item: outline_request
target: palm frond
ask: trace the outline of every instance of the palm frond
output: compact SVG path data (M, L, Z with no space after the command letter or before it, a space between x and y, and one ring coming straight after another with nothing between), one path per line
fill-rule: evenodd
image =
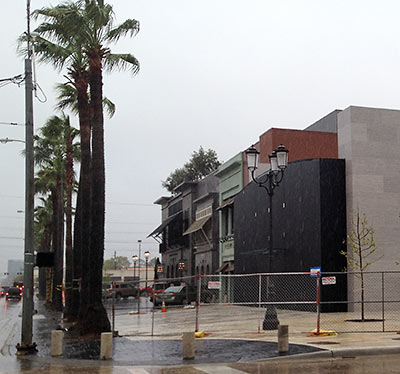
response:
M134 76L138 73L140 69L140 65L138 60L131 54L114 54L110 53L105 56L104 61L104 66L105 70L109 72L117 70L119 71L129 69Z
M108 115L111 119L114 115L116 110L116 107L114 103L106 97L104 97L103 100L103 107L107 112Z
M110 30L105 37L107 41L112 42L118 41L120 37L122 37L128 35L131 37L135 36L139 31L140 29L140 22L134 19L129 19L125 21L122 24L115 28L110 29Z
M66 109L70 109L74 114L78 114L77 99L77 92L75 87L70 84L65 83L61 83L56 85L57 99L56 109L62 111Z

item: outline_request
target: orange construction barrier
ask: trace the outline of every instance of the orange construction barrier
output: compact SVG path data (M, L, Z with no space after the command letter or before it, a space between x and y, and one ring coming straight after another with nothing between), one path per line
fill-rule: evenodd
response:
M162 300L162 305L161 312L166 312L167 310L166 309L165 300Z

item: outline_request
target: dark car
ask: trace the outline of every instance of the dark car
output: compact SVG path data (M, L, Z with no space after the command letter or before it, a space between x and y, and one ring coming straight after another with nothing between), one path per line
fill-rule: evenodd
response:
M4 286L0 288L0 297L2 297L6 296L6 293L10 287L8 286Z
M12 299L16 299L21 300L22 296L22 291L17 287L11 287L7 290L6 294L6 298L7 300Z
M187 287L185 284L180 286L172 286L165 289L163 293L158 294L154 301L154 305L161 305L164 300L166 305L173 305L171 304L180 305L187 305L196 300L196 291L190 287Z
M157 298L159 294L165 291L170 285L169 283L163 282L159 282L153 284L149 293L150 297L150 301L152 302L154 298Z
M121 298L126 299L129 297L135 297L138 295L139 291L134 282L115 282L113 290L114 290L116 299L120 301Z

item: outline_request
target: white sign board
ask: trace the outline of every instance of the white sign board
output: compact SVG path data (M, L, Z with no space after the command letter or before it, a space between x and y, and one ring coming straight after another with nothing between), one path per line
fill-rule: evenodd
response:
M317 277L317 274L320 273L321 273L321 267L310 267L310 276L313 277Z
M208 284L208 289L220 289L221 287L221 282L219 281L209 281Z
M328 277L324 277L320 278L322 279L322 285L332 285L336 284L336 277L334 276L330 276Z

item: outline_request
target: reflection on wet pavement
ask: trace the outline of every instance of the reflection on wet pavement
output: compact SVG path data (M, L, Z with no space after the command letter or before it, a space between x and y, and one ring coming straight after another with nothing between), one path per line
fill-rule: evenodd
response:
M112 366L114 362L108 361L95 364L82 361L71 363L71 361L61 360L55 363L40 362L31 358L22 358L14 360L8 359L0 359L0 374L123 374L237 374L342 374L351 374L400 373L400 355L391 355L387 356L367 356L355 358L316 360L310 360L300 359L288 361L275 361L231 364L227 365L199 365L175 367L146 367L124 366Z

